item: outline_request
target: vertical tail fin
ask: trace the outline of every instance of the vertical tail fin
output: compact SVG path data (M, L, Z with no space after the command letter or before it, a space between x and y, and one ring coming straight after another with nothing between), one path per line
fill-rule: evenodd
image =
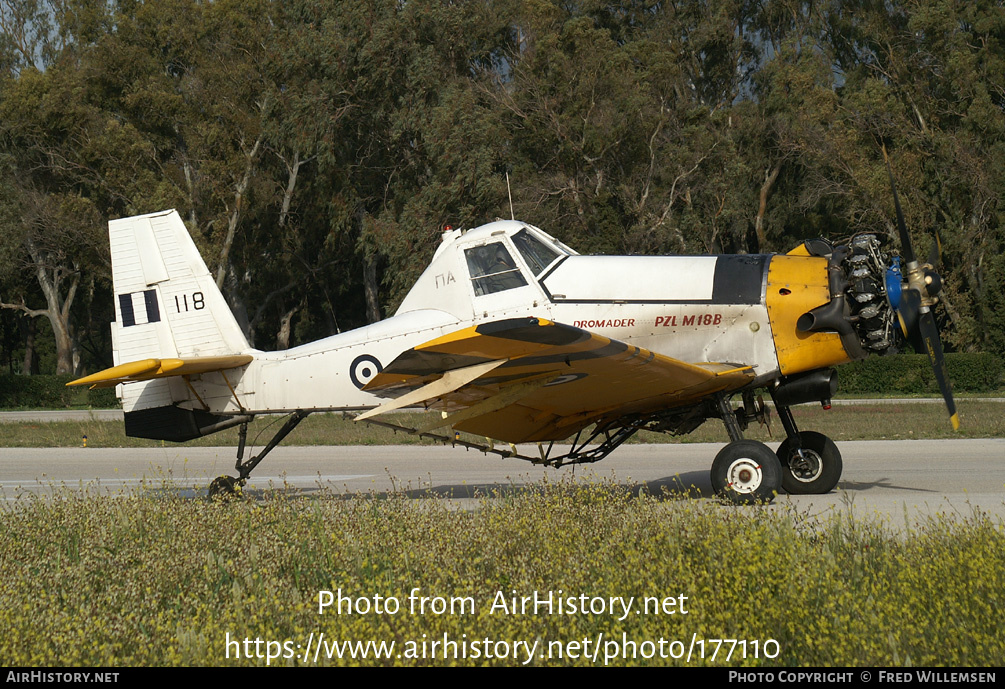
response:
M176 210L163 212L110 221L109 226L116 318L112 326L115 364L150 358L212 356L241 353L250 347Z

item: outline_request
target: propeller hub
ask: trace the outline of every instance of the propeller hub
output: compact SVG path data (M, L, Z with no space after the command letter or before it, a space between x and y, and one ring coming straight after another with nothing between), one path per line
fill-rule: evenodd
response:
M941 276L933 270L926 270L924 280L926 287L926 291L930 297L935 298L942 290L942 283Z
M906 289L912 289L917 291L921 297L923 307L933 307L937 301L937 294L941 291L942 285L941 277L933 270L931 265L914 263L908 267L906 276L907 282Z
M903 284L903 278L900 266L900 256L895 256L887 269L885 279L886 291L889 304L895 311L899 309Z

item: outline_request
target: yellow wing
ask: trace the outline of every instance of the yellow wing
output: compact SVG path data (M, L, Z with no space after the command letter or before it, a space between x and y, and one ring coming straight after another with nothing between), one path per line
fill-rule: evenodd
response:
M574 327L536 318L523 318L498 321L467 328L433 340L402 353L363 388L367 391L392 400L358 418L367 418L399 407L421 405L447 413L442 421L416 430L423 431L446 426L512 443L560 440L593 423L692 404L715 392L740 388L753 378L752 367L718 363L687 363Z

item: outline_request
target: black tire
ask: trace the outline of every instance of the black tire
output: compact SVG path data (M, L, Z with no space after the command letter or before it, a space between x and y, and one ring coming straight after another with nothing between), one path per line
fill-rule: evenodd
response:
M765 444L752 440L740 440L727 444L716 456L711 467L711 483L716 494L738 504L766 503L771 502L780 489L782 480L782 470L777 456Z
M240 485L237 479L230 476L224 475L218 477L211 482L208 490L208 494L211 499L222 499L224 500L236 497L239 493L240 489Z
M782 442L778 449L777 454L782 470L782 486L787 493L794 495L825 494L833 490L840 479L843 469L843 464L840 452L834 442L824 435L813 431L803 431L799 433L804 454L801 459L791 447L788 439Z

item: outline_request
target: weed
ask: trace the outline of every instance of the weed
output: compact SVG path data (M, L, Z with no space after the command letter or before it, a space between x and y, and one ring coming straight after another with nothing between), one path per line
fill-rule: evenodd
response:
M383 499L348 497L322 488L309 498L277 492L222 504L148 487L108 496L97 490L56 490L50 499L26 495L0 512L0 656L10 665L217 665L237 662L224 646L226 637L305 642L312 633L335 639L409 640L443 638L575 640L598 635L641 640L706 638L777 639L779 657L732 659L728 665L884 666L898 664L997 666L1005 660L1005 638L999 632L1000 611L1005 605L1005 528L979 511L964 518L935 517L904 532L855 516L853 506L822 519L793 510L745 511L694 500L635 492L613 483L570 481L511 488L483 496L476 511L456 510L448 500L394 493ZM688 614L511 614L492 609L492 600L536 592L567 596L663 598L686 596ZM399 613L317 614L320 589L360 598L396 598L403 606ZM406 602L415 594L473 605L449 614L411 614ZM389 659L385 663L445 664L445 659ZM534 662L589 665L582 656ZM656 662L639 657L618 662L641 664Z

